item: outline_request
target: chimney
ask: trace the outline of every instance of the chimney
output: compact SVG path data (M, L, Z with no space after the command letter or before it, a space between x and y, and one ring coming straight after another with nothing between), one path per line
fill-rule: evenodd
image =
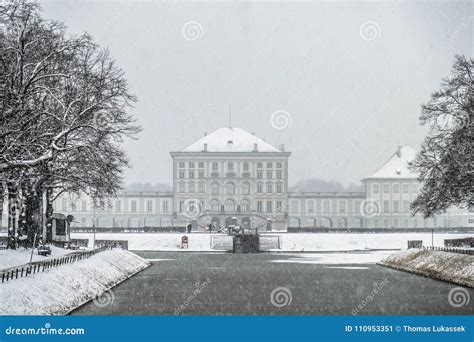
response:
M253 152L257 152L258 150L258 144L256 143L254 143L254 147Z
M279 147L278 147L281 152L285 152L285 145L284 144L280 144Z
M208 144L206 143L204 143L204 146L203 151L206 152L207 152L208 148Z

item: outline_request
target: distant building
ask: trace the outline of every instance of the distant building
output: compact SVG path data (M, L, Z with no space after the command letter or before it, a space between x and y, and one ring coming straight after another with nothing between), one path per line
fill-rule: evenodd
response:
M415 157L416 151L408 146L399 147L386 163L369 176L362 180L365 188L363 192L292 192L288 192L288 162L291 154L281 145L277 148L252 134L241 129L224 127L217 130L179 151L170 153L173 161L173 191L160 192L150 191L137 192L123 191L115 198L104 204L103 209L94 211L89 199L72 195L61 196L55 203L55 211L74 215L77 226L91 227L95 216L96 227L160 227L183 226L192 223L195 229L204 230L210 222L215 227L230 225L234 220L248 228L282 231L288 227L381 228L425 228L474 226L474 214L454 208L432 218L425 219L420 215L412 216L409 205L415 198L420 188L416 175L410 171L409 166Z

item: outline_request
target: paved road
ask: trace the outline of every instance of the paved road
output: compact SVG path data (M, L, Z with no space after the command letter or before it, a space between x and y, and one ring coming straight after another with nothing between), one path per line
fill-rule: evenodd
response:
M110 305L100 307L91 302L72 313L78 315L171 315L175 314L192 315L219 315L234 314L257 315L291 315L295 314L330 315L351 315L360 304L358 315L474 315L474 289L465 289L470 297L470 304L457 308L448 303L448 294L454 285L378 266L374 263L354 264L347 260L353 256L341 260L337 254L322 258L298 254L251 254L152 252L136 252L142 256L153 261L153 265L113 289L114 299ZM272 290L283 286L279 296L274 291L274 306L271 300ZM288 303L291 295L291 303L282 307L276 307ZM361 254L361 260L368 255Z

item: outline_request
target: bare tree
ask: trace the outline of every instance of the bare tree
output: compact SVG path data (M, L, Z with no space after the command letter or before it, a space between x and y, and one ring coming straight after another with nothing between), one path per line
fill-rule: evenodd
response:
M456 56L450 77L443 79L440 90L432 94L429 102L422 106L421 123L430 125L429 132L423 143L422 147L413 164L413 169L418 173L423 186L419 194L411 206L414 212L422 212L427 218L452 206L457 206L464 209L474 207L474 99L473 60L462 56Z

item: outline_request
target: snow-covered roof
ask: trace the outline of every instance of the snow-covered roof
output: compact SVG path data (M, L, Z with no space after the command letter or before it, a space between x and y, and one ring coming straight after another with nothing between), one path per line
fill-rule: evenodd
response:
M390 158L387 162L386 162L370 176L365 179L378 178L376 179L385 178L412 178L416 179L417 175L410 170L409 166L416 156L416 151L412 147L408 146L400 146L394 154Z
M180 151L181 152L201 152L205 151L210 152L255 152L255 147L257 152L283 152L265 141L250 133L240 128L222 127L207 135Z

